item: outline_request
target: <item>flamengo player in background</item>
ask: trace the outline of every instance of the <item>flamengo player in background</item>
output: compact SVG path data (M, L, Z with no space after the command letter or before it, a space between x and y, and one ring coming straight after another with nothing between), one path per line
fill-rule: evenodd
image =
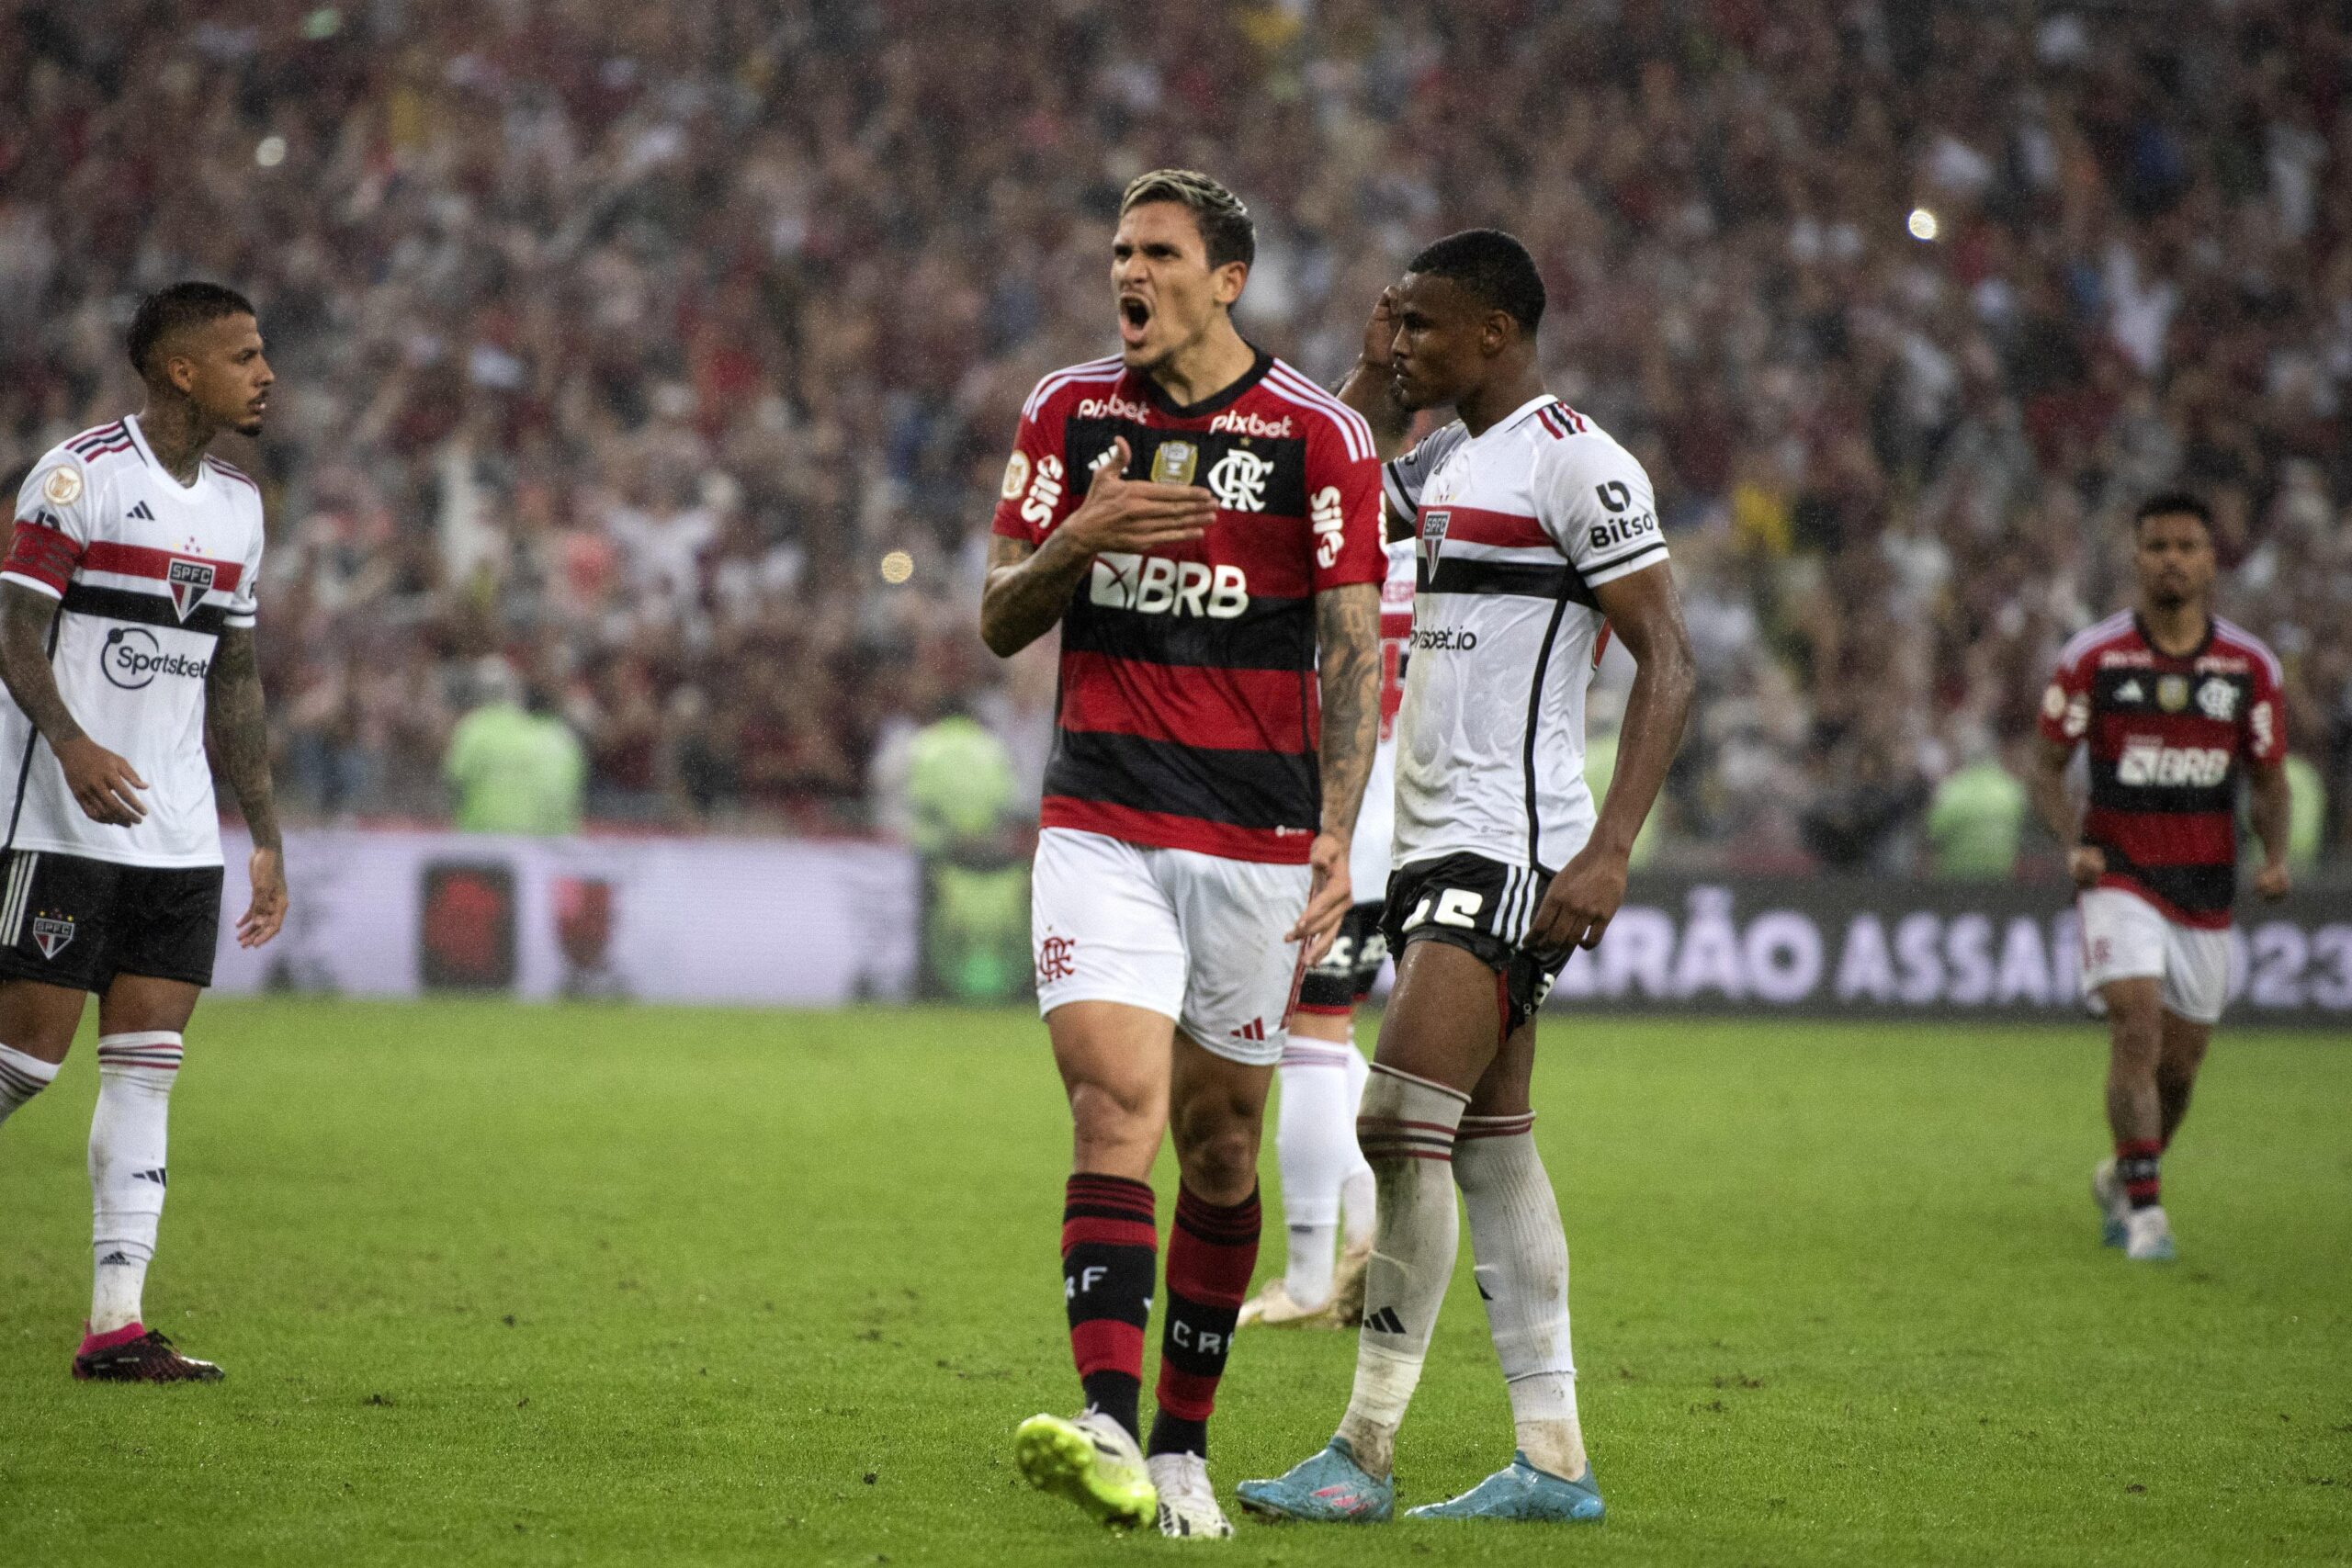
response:
M1065 1306L1087 1406L1075 1420L1036 1416L1016 1433L1016 1459L1032 1482L1117 1525L1156 1517L1170 1536L1229 1535L1205 1472L1206 1424L1253 1267L1261 1226L1256 1179L1264 1101L1301 968L1319 957L1350 906L1349 850L1378 729L1379 468L1370 432L1358 413L1238 336L1229 317L1254 254L1254 226L1233 195L1206 175L1168 169L1139 176L1124 193L1111 268L1123 353L1047 376L1025 405L996 513L980 623L989 648L1009 656L1060 623L1061 693L1034 875L1033 934L1040 1001L1076 1127L1062 1236ZM1158 1241L1150 1169L1169 1133L1182 1173L1167 1260L1167 1315L1148 1463L1138 1445L1138 1394Z
M1512 236L1486 229L1455 234L1425 249L1385 304L1396 327L1388 353L1359 366L1343 392L1360 406L1387 396L1402 411L1451 403L1459 417L1385 468L1390 506L1417 519L1420 551L1410 658L1399 718L1395 870L1387 890L1386 936L1399 964L1359 1119L1359 1141L1377 1177L1377 1220L1352 1395L1337 1437L1282 1478L1241 1484L1242 1504L1271 1517L1374 1522L1394 1512L1393 1442L1419 1376L1456 1258L1456 1186L1467 1213L1478 1283L1512 1405L1519 1449L1510 1464L1458 1498L1413 1510L1418 1517L1572 1521L1603 1515L1576 1413L1567 1298L1568 1258L1556 1201L1531 1134L1535 1011L1573 947L1597 945L1623 899L1631 849L1677 750L1695 689L1694 668L1647 475L1626 449L1543 389L1534 346L1545 293L1532 258ZM1583 776L1584 695L1604 621L1637 660L1617 767L1598 818Z
M2210 613L2216 567L2209 511L2196 496L2176 492L2152 497L2134 515L2137 605L2080 633L2065 648L2041 708L2040 765L2033 782L2037 807L2068 853L2078 897L2086 992L2103 1001L2111 1034L2106 1104L2116 1151L2093 1176L2107 1243L2143 1261L2171 1259L2175 1245L2160 1197L2159 1160L2186 1114L2199 1066L2226 998L2237 851L2235 815L2240 759L2251 782L2254 828L2266 851L2256 889L2269 900L2289 892L2286 724L2277 658L2254 636ZM2064 780L2076 746L2088 748L2089 811L2079 816Z
M1410 630L1416 547L1409 538L1389 541L1380 620L1382 671L1380 742L1354 836L1349 875L1358 897L1323 959L1304 975L1278 1074L1277 1158L1286 1233L1285 1269L1242 1308L1239 1325L1353 1327L1361 1314L1363 1277L1370 1257L1374 1212L1374 1179L1356 1143L1354 1121L1369 1068L1354 1037L1353 1008L1368 995L1388 955L1381 928L1394 822L1394 724ZM1334 1241L1342 1249L1334 1267Z
M95 1220L94 1304L73 1369L76 1379L134 1382L215 1381L220 1368L182 1355L141 1321L141 1292L164 1201L166 1113L189 1017L211 976L224 876L205 724L252 832L251 905L237 925L241 943L259 947L280 930L288 906L255 656L254 585L263 549L263 505L253 480L204 451L223 430L258 435L273 380L252 306L237 293L208 283L178 283L144 299L129 328L129 355L147 387L143 413L89 431L46 453L22 485L0 589L0 673L15 704L0 716L0 750L8 758L9 827L0 885L0 1122L55 1077L91 992L99 996L99 1092L88 1145Z

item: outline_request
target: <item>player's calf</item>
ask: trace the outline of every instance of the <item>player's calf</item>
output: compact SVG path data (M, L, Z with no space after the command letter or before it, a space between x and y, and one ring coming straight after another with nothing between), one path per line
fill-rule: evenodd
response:
M28 1102L53 1081L61 1066L61 1063L45 1061L5 1044L0 1044L0 1123L4 1123L17 1110Z

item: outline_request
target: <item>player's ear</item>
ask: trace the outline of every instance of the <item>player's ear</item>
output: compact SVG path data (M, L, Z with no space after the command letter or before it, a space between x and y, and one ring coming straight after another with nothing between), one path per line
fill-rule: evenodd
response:
M1237 302L1244 289L1250 264L1235 260L1215 269L1212 276L1213 297L1216 303L1229 308Z
M1507 310L1496 309L1487 311L1482 326L1482 347L1488 356L1503 353L1516 338L1518 332L1516 320Z

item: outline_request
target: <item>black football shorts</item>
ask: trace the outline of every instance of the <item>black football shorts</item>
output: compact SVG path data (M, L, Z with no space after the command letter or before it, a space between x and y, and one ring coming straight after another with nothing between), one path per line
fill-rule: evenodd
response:
M1389 947L1381 929L1385 905L1376 900L1352 905L1325 957L1303 975L1296 1006L1299 1011L1343 1016L1369 994L1386 958Z
M221 866L150 867L19 848L0 856L0 975L103 993L118 975L129 974L209 986L212 976L224 879Z
M1540 953L1521 946L1552 877L1550 870L1510 865L1468 853L1456 853L1405 866L1393 873L1387 890L1384 932L1389 951L1402 956L1408 943L1426 940L1440 941L1469 952L1504 978L1505 1035L1516 1029L1539 1009L1572 953Z

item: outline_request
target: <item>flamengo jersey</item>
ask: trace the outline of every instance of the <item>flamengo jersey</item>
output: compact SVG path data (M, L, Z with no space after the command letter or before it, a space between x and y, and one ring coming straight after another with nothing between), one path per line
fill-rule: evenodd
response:
M1532 400L1474 438L1458 420L1433 433L1384 471L1389 503L1418 522L1419 558L1411 646L1398 727L1396 867L1462 852L1510 865L1556 870L1588 840L1596 815L1584 775L1585 696L1604 623L1592 589L1668 559L1649 479L1640 464L1612 438L1548 394Z
M1383 584L1380 618L1382 671L1380 738L1351 843L1350 871L1354 902L1370 903L1383 900L1391 864L1395 816L1395 735L1412 626L1412 609L1418 549L1415 540L1406 539L1387 542L1387 574Z
M1246 861L1304 863L1320 818L1315 593L1382 579L1378 458L1365 421L1289 367L1263 353L1236 384L1189 408L1173 405L1152 380L1113 356L1045 377L1025 404L992 524L994 533L1039 546L1082 501L1093 469L1123 436L1132 451L1126 478L1206 487L1218 508L1204 538L1144 555L1102 553L1074 593L1062 619L1057 737L1045 782L1042 825L1092 831L1144 846L1184 849Z
M2159 653L2132 613L2124 611L2083 631L2066 645L2040 714L2041 733L2056 745L2087 747L2091 797L2082 830L2084 844L2102 850L2108 870L2098 885L2134 891L2176 922L2203 929L2227 929L2235 891L2237 761L2275 766L2287 753L2279 663L2267 648L2243 628L2213 616L2204 644L2185 658Z
M253 587L263 548L263 506L254 482L227 464L207 457L196 484L184 488L153 458L134 417L90 431L49 451L19 489L13 540L0 579L62 601L51 634L51 662L60 694L77 723L98 743L125 757L146 784L147 818L130 828L95 823L72 797L55 756L12 702L0 710L0 767L6 768L9 845L131 864L165 867L218 865L221 859L212 779L204 747L206 682L220 631L255 624Z

